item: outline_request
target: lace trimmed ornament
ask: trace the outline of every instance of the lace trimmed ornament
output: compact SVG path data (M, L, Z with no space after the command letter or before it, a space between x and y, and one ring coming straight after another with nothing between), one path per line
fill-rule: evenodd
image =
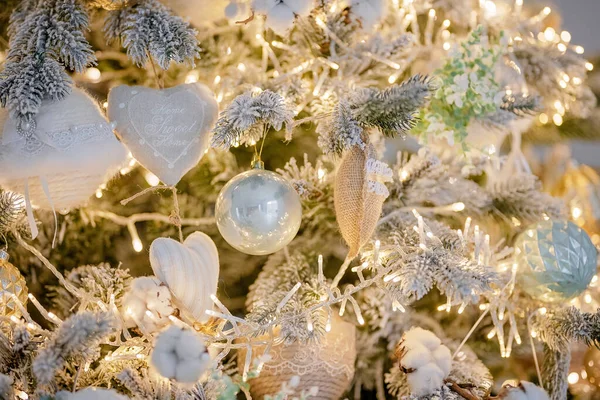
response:
M180 85L162 90L138 86L130 86L122 85L110 90L108 101L108 113L110 120L116 123L116 133L131 152L134 158L167 185L175 185L191 169L198 163L209 147L212 129L217 121L218 113L218 105L213 94L205 85L195 83Z
M334 201L337 221L343 237L350 248L348 257L354 257L372 235L381 214L383 203L390 193L384 183L392 180L392 171L386 164L373 158L374 151L370 145L365 151L356 145L346 152L341 162L336 175L334 191Z
M280 391L283 383L288 382L295 376L300 377L300 382L296 389L298 394L303 391L307 392L314 387L318 387L318 394L310 399L319 400L338 400L348 388L354 375L354 365L356 356L355 335L355 327L334 314L332 319L331 330L325 334L317 343L312 342L304 343L299 341L289 344L282 343L272 346L269 352L265 355L265 345L253 346L252 360L268 360L263 366L258 377L249 380L251 393L254 398L261 399L268 395L275 395ZM238 353L238 368L242 374L247 353L245 349L241 349ZM268 334L256 339L269 341ZM275 330L275 336L279 331L279 326Z
M127 152L123 145L117 140L96 102L82 90L74 88L71 94L61 101L44 101L36 118L36 126L32 131L22 132L17 127L16 121L9 117L8 109L0 109L0 185L6 189L25 195L27 212L33 237L37 236L37 229L33 217L32 206L51 210L72 208L84 204L100 185L113 175L126 160Z

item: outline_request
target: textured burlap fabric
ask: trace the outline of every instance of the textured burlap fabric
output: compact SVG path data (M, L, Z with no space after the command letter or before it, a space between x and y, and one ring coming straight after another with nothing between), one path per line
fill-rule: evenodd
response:
M365 151L356 146L345 153L336 174L334 190L334 201L337 221L342 235L349 247L349 257L356 256L361 247L367 242L373 233L382 210L382 205L387 196L387 191L384 185L369 178L376 171L368 171L367 165L373 150L370 146Z

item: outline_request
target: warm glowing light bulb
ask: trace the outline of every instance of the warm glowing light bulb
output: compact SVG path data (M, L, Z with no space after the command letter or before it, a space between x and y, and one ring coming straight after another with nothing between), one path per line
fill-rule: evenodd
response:
M542 14L545 16L549 15L551 12L551 8L549 7L544 7L543 11L542 9Z
M575 220L581 217L582 213L582 212L581 208L575 206L575 207L572 208L571 211L572 216Z
M157 176L152 173L148 171L144 174L144 177L148 184L153 187L157 186L160 182L160 180Z
M138 253L142 251L143 249L143 245L140 239L137 238L132 240L132 244L134 251L138 252Z
M579 374L576 372L571 372L568 376L568 383L571 384L576 384L579 380Z
M547 27L544 31L544 38L548 41L554 41L556 34L555 30L551 27Z
M569 43L571 39L571 34L567 31L562 31L560 35L562 41Z
M587 62L586 61L585 66L588 71L592 71L594 67L592 63L591 62Z
M556 126L561 126L563 122L563 119L561 115L557 113L553 115L553 121Z
M97 68L93 67L86 69L85 75L86 79L87 79L92 82L97 82L100 80L101 76L101 71Z
M456 212L463 211L465 208L465 204L461 202L457 202L457 203L452 204L452 210Z
M541 124L547 124L549 122L549 118L547 114L543 113L541 113L538 118Z
M575 52L578 54L583 54L584 52L584 48L581 46L576 46L575 48Z

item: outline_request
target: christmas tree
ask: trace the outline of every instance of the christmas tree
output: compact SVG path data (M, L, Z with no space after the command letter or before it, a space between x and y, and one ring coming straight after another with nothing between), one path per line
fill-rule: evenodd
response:
M587 76L593 68L550 7L510 0L8 0L0 16L0 334L0 399L338 399L342 398L484 400L594 399L600 396L600 324L596 247L600 242L600 176L590 167L576 163L565 144L574 136L595 139L596 97Z

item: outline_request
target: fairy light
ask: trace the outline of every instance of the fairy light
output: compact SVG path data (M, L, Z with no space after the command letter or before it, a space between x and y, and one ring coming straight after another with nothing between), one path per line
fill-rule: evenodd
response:
M548 16L551 12L552 11L551 8L546 6L542 11L542 15L544 16Z
M565 44L561 43L560 42L557 46L558 50L564 53L565 51L566 53L567 48Z
M103 193L101 189L99 188L98 188L95 193L96 198L98 198L99 199L103 197Z
M588 293L587 292L584 296L584 302L588 304L592 303L592 296Z
M325 176L326 172L324 169L320 168L319 168L317 172L317 176L319 181L322 181Z
M221 81L221 79L222 79L220 75L216 75L218 76L215 76L213 83L214 85L218 85Z
M587 62L585 63L585 67L588 71L592 71L594 67L592 63L591 62Z
M19 399L25 400L29 399L29 398L28 394L22 391L18 390L14 392Z
M572 37L571 38L571 34L567 31L562 31L560 34L560 38L565 42L570 42Z
M19 323L20 321L16 316L12 315L10 318L10 320L14 323Z
M488 333L486 337L490 340L491 339L496 335L496 330L495 328L493 329Z
M399 73L394 73L389 76L388 81L389 84L392 84L396 82L400 75Z
M143 249L143 245L140 239L139 238L135 238L133 239L132 240L132 246L135 252L141 252Z
M231 47L227 47L226 53L227 55L231 55L232 53L232 51Z
M577 54L583 54L584 52L584 48L582 46L578 45L577 47L576 45L574 49Z
M198 81L199 77L199 72L197 71L190 71L187 75L186 74L185 83L194 83Z
M564 89L567 87L567 82L566 82L562 80L559 81L559 86Z
M576 372L572 372L568 375L568 379L567 379L569 384L576 384L579 380L580 378L578 373Z
M558 113L553 115L553 121L556 126L561 126L563 122L562 116Z
M581 78L577 77L573 77L572 79L572 83L575 85L580 85L582 82Z
M85 78L90 81L94 83L96 83L100 81L101 77L101 72L98 68L93 67L89 68L85 71Z
M571 211L572 216L575 220L581 217L582 213L582 212L581 208L575 206L575 207L572 208Z
M245 72L247 68L246 67L244 63L240 63L237 65L237 69L241 72Z
M447 51L449 50L451 46L449 42L444 42L442 48L443 46L443 49Z
M496 16L497 14L497 9L496 5L493 1L489 0L484 2L484 17L487 18L491 18Z
M160 182L160 179L154 174L148 171L145 172L144 177L146 181L149 185L153 187L157 186Z
M554 41L556 34L555 30L551 27L547 27L544 31L544 38L548 41Z
M549 118L547 114L543 113L541 113L538 118L540 123L543 124L547 124L549 122Z
M457 203L452 204L451 209L452 207L452 211L459 212L459 211L463 211L465 208L465 204L461 202L457 202Z
M447 29L450 25L451 24L450 20L446 19L442 22L442 29Z
M102 107L105 109L109 108L108 107L108 102L104 101L106 102L103 102Z

